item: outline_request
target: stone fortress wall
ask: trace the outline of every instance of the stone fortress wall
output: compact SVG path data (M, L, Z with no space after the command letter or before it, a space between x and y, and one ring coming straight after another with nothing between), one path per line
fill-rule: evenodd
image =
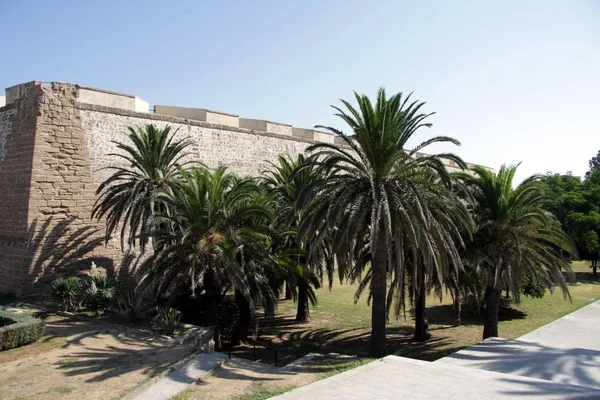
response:
M66 83L43 83L34 81L6 89L6 105L0 107L0 228L0 293L27 295L48 287L47 283L74 270L88 269L92 260L118 277L131 275L131 254L122 252L119 240L113 239L105 245L103 240L104 228L102 221L92 221L90 215L97 187L111 172L101 169L118 161L108 155L117 151L113 141L122 141L130 126L143 126L151 123L161 128L169 125L181 138L188 137L192 142L191 153L209 168L224 166L241 175L257 176L280 154L296 156L318 141L342 145L342 139L327 133L269 121L243 118L236 115L208 110L157 105L152 114L147 103L138 97ZM457 167L450 161L446 161L450 170Z

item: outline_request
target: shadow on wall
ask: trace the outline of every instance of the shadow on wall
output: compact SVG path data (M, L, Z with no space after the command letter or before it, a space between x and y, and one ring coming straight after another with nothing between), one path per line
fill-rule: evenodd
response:
M20 259L16 266L16 272L21 268L20 287L13 290L17 295L26 294L40 294L39 291L47 291L50 287L49 283L59 277L74 275L90 269L92 261L105 270L109 277L126 280L131 279L139 262L139 257L131 253L125 254L116 266L112 258L101 255L104 247L104 238L98 229L88 226L77 227L77 219L57 219L50 217L42 221L35 219L28 228L28 239L24 246Z

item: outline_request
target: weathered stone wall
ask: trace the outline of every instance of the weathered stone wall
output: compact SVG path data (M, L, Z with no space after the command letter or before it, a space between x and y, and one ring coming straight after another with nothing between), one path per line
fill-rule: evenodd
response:
M89 269L91 261L95 261L112 273L118 273L113 266L121 260L121 252L117 246L103 246L103 224L91 219L91 210L94 200L95 186L92 182L92 167L85 134L82 129L79 110L76 106L77 90L75 85L54 83L50 86L32 82L30 91L22 94L17 101L9 106L11 115L1 133L6 137L0 169L0 217L4 223L0 227L0 291L24 295L48 288L47 282L61 275L70 274L78 270Z
M294 156L304 152L309 145L316 142L306 139L248 130L243 128L221 127L202 122L186 120L179 118L145 113L135 113L98 106L79 104L83 129L85 133L93 166L92 176L94 183L98 184L105 179L110 172L101 168L114 164L116 160L107 155L118 151L113 141L123 141L126 137L128 127L142 127L151 123L160 128L168 126L177 131L177 138L189 138L192 143L190 150L196 159L212 169L225 165L232 171L241 175L258 176L279 154L288 154Z
M38 99L41 94L40 88L33 83L23 86L23 90L27 97L4 107L0 109L0 292L18 292L21 281L26 272L23 266L27 264L30 252L28 245L29 231L28 217L30 192L30 183L35 137L35 129Z
M12 120L14 115L17 111L12 107L2 107L4 111L0 111L0 169L6 152L6 144L9 137L12 131Z

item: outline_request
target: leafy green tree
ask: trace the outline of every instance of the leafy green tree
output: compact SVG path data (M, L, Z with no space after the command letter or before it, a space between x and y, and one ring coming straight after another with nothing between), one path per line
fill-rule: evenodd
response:
M249 310L253 313L256 302L261 302L268 316L273 314L276 300L262 268L267 254L265 249L268 239L268 223L272 217L268 205L257 200L258 187L253 180L240 178L221 168L213 173L204 169L195 169L181 172L183 178L169 190L160 192L157 196L165 205L166 212L154 216L154 234L159 249L144 262L141 269L143 284L156 287L156 293L165 293L174 284L185 282L190 285L194 294L200 288L214 299L216 312L215 321L215 346L221 349L221 319L225 294L230 290L246 299Z
M97 197L91 216L99 219L106 218L106 233L105 240L109 240L113 233L120 227L121 246L126 241L128 245L133 247L139 244L143 252L150 238L149 224L153 216L164 211L157 200L156 193L167 189L180 179L179 169L189 163L181 161L187 155L185 151L190 143L187 139L175 140L175 134L169 126L161 130L151 124L135 129L129 126L128 143L113 142L121 152L108 155L120 161L121 165L107 167L112 173L105 181L100 184L96 192Z
M586 173L585 175L585 179L588 180L592 180L599 181L600 179L600 151L598 151L597 155L591 158L588 163L589 169Z
M384 90L380 88L374 106L367 96L356 94L357 108L342 100L346 110L333 107L352 132L351 137L332 127L322 127L344 139L345 148L324 143L313 145L308 149L313 163L324 172L326 178L306 194L315 198L300 225L299 233L313 236L318 241L331 235L340 277L361 280L357 297L368 282L372 313L372 326L369 353L373 358L386 355L386 323L389 303L393 300L393 295L402 293L409 260L412 268L432 267L442 270L461 267L461 263L453 233L461 230L450 220L440 224L436 217L452 215L435 209L445 204L430 202L443 187L451 185L451 178L441 158L453 160L459 165L465 164L453 154L422 155L418 152L435 143L459 143L450 137L435 137L425 141L410 150L405 150L407 143L420 128L432 126L426 120L431 114L420 113L424 104L400 93L388 98ZM387 277L393 275L396 288L388 302Z
M560 268L568 271L570 267L564 254L570 250L567 237L553 215L543 209L544 196L541 187L534 179L530 179L513 188L513 178L518 166L503 166L497 174L482 167L474 167L471 174L463 173L461 178L468 192L476 224L473 240L469 245L465 258L469 264L476 265L484 271L486 279L484 326L483 339L498 336L498 315L501 291L508 286L516 303L520 298L519 286L526 274L536 282L552 289L557 285L561 288L565 297L570 297Z
M284 247L291 249L297 249L302 250L295 259L298 265L293 265L287 281L293 289L297 302L296 321L305 322L309 320L310 312L309 303L316 304L316 297L313 288L320 288L325 270L331 285L334 267L333 256L328 240L323 240L317 246L314 242L314 237L306 236L302 238L296 233L308 205L313 199L302 195L304 191L313 187L322 179L323 174L315 165L307 164L304 156L300 155L295 159L285 156L279 156L277 162L271 164L270 168L263 172L262 182L268 193L275 201L275 212L274 225L278 231L287 231Z
M596 162L592 159L589 170L584 181L571 174L546 174L540 178L545 197L544 208L550 212L554 213L571 239L577 251L577 257L590 262L595 276L600 258L600 181L596 177L600 175L594 168Z

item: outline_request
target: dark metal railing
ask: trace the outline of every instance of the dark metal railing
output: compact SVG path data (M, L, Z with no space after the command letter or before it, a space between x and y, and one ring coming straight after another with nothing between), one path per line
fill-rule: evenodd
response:
M262 343L254 339L247 339L245 342L251 343L253 346L253 360L255 361L257 360L256 351L256 345L261 346L273 352L274 353L275 365L276 367L278 364L278 353L276 349L264 343ZM229 350L228 354L230 360L231 358L231 353L234 347L235 346L231 345L229 346Z

